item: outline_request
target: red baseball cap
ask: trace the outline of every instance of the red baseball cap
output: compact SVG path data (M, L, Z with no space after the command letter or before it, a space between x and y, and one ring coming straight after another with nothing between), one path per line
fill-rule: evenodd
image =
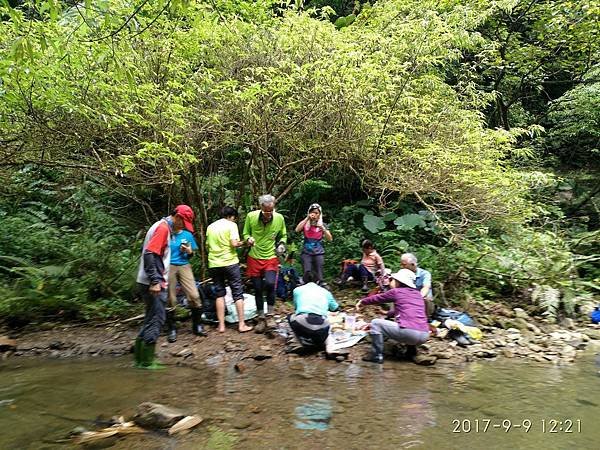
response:
M191 207L183 204L184 205L178 205L175 209L175 214L181 217L184 223L184 227L190 232L194 232L194 228L193 223L195 215Z

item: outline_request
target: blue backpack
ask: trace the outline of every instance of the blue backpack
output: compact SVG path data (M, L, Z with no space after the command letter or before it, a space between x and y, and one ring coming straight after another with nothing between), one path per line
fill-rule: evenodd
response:
M590 314L591 320L593 324L597 324L600 323L600 306L597 306L594 311Z
M445 308L437 308L433 314L432 318L439 321L443 324L447 319L451 319L456 320L467 326L475 326L475 322L468 314L463 312Z
M277 279L276 292L277 297L286 300L290 298L293 291L299 283L299 278L296 271L293 267L287 266L283 266L280 271Z

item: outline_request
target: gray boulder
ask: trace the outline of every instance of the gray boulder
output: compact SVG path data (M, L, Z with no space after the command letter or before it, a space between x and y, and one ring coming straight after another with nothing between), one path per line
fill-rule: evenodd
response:
M148 402L138 405L133 421L138 425L145 428L156 429L162 429L170 427L187 415L184 413L164 405Z

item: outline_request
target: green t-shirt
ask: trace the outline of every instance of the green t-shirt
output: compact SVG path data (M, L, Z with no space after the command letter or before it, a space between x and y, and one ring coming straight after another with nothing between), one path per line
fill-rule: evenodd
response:
M256 259L270 259L276 256L275 247L276 243L281 241L286 242L287 238L287 232L283 216L277 212L273 212L273 218L269 223L265 224L260 220L260 210L249 212L246 218L243 231L243 236L244 240L251 236L255 239L255 243L249 252L249 256Z
M208 252L208 268L223 267L238 263L239 261L236 250L231 244L230 240L239 240L239 232L236 223L223 218L214 222L207 227L206 234L206 244Z

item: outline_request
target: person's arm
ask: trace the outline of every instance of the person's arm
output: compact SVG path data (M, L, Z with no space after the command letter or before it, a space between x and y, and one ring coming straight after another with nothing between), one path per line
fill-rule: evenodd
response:
M196 252L198 249L199 248L197 242L194 237L194 236L190 234L191 235L191 239L190 240L192 252Z
M332 241L333 239L332 235L328 228L323 225L322 228L323 232L323 236L329 241Z
M160 292L161 287L164 281L161 268L163 263L162 261L162 257L150 251L146 250L143 255L144 266L144 270L147 276L150 281L150 292Z
M331 293L328 290L326 295L328 300L328 307L329 311L335 311L339 309L339 305Z
M420 288L420 292L423 297L423 298L427 298L428 295L430 291L432 283L431 275L429 272L425 272L423 279L423 285L421 289Z
M300 221L296 227L295 230L295 232L301 232L304 227L309 219L308 215L307 217Z
M160 292L162 285L165 281L162 274L162 270L164 270L162 256L168 244L169 234L168 226L165 224L157 227L147 244L143 254L144 266L144 270L150 281L150 286L149 290L154 293Z
M252 236L252 230L250 222L251 222L251 214L253 213L249 213L246 217L242 234L244 241L250 246L252 246L254 242L254 238Z
M233 248L237 248L243 246L244 242L240 240L239 232L237 226L234 221L232 224L230 234L230 244Z
M281 228L280 233L279 242L287 243L287 232L284 218L281 215Z
M394 290L390 290L385 292L368 297L362 299L357 302L356 307L358 309L363 306L384 303L389 302L393 302L395 299Z
M385 265L383 260L381 256L377 253L376 254L376 261L378 269L381 273L382 274L386 273L385 272Z

